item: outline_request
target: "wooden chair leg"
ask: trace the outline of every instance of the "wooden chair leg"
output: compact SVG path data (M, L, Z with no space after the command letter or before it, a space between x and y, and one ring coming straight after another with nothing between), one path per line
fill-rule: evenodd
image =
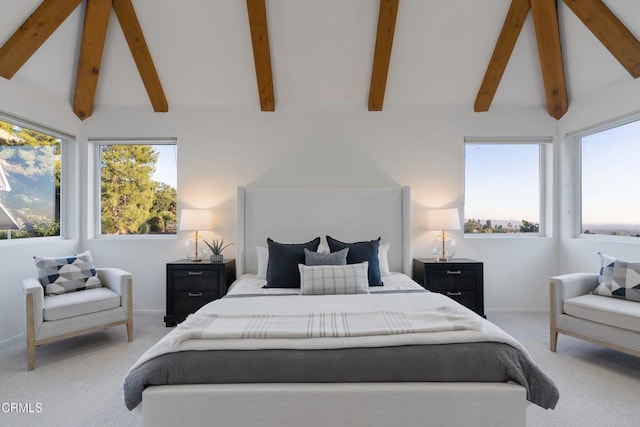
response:
M35 332L35 323L33 301L33 294L27 294L26 303L26 333L27 355L27 367L28 371L35 370L35 351L36 347Z
M127 328L128 342L133 342L133 314L132 291L132 282L133 281L129 280L128 293L128 297L127 318L127 322L126 324Z
M552 352L556 352L557 344L558 334L557 330L553 327L551 327L550 336L550 351Z
M128 342L132 342L133 340L133 319L131 318L127 321L126 325L128 338Z
M556 352L558 335L558 332L556 328L556 286L555 282L551 279L549 290L550 288L550 305L549 309L550 317L550 352Z

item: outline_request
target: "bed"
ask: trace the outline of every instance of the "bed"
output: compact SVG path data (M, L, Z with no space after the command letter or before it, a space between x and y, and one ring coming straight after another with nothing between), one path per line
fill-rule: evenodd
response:
M227 296L202 308L143 355L125 378L125 401L130 408L136 406L141 396L144 425L170 425L273 426L304 425L313 426L463 425L524 426L528 400L550 409L558 399L557 389L530 359L523 347L494 325L446 297L427 292L408 277L410 266L410 196L408 187L355 189L238 189L238 277ZM367 294L305 296L296 289L264 288L265 279L256 275L259 265L257 246L264 245L268 236L283 242L304 242L325 235L339 236L345 241L357 242L380 236L380 241L388 243L387 261L390 273L384 276L384 286L370 286ZM340 325L340 315L348 319L348 335ZM415 317L398 319L398 313L420 313ZM488 334L490 343L480 336L480 332ZM313 329L298 326L314 323Z

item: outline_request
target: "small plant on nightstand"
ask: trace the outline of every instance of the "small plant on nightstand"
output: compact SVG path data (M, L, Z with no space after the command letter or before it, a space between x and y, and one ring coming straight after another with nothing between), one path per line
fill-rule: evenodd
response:
M224 239L215 239L210 243L206 241L205 242L212 252L211 259L212 262L223 262L223 255L222 253L224 249L234 244L230 243L225 244Z

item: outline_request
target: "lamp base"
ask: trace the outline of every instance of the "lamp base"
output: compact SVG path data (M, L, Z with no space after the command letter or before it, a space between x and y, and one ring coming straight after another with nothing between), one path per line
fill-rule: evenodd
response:
M195 262L200 262L204 259L206 255L207 247L203 240L199 238L189 237L185 243L184 249L186 258L190 261Z
M439 262L445 262L452 258L456 252L456 247L457 243L453 238L445 234L444 236L438 235L434 240L432 246L432 251L434 259Z

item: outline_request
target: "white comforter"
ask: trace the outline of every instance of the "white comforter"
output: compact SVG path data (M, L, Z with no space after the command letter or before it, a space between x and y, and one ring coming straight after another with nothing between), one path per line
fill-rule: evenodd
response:
M378 293L351 295L327 295L317 296L289 295L275 295L246 296L226 297L212 302L198 310L197 315L246 316L300 316L339 313L371 313L388 311L411 314L444 311L462 312L466 321L472 322L473 327L465 329L447 328L443 330L376 335L366 334L359 336L330 336L306 338L294 338L278 337L264 338L212 335L207 332L194 333L192 321L186 320L142 355L132 369L153 358L171 352L199 350L312 349L326 349L455 343L488 341L506 343L527 354L526 349L512 337L490 322L443 295L429 292L402 292L403 285L399 285L400 293ZM414 285L406 284L410 289ZM256 289L255 281L252 286Z

